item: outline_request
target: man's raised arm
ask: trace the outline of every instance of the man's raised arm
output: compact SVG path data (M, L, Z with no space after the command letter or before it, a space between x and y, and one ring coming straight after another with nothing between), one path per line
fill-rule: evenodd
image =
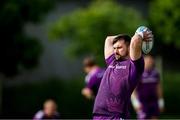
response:
M117 36L108 36L105 41L104 52L105 59L107 59L109 56L113 54L113 39Z

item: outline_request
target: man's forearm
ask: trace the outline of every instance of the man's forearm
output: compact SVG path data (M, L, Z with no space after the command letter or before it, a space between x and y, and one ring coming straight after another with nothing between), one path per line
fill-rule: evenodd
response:
M164 108L164 104L163 93L161 84L159 83L157 86L158 100L158 104L160 109L163 109Z
M131 40L130 47L130 57L132 60L136 60L140 58L142 54L141 48L142 46L142 39L139 35L135 34L132 38Z
M108 36L105 41L104 51L105 59L109 57L113 52L113 39L116 37L114 36Z
M137 114L142 110L142 105L138 98L136 91L135 89L131 96L131 102L133 107Z

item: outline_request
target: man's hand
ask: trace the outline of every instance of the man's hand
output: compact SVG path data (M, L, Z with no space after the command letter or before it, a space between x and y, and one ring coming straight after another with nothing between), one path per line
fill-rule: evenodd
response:
M164 112L164 100L165 99L161 98L158 100L158 104L160 112Z
M83 88L81 94L82 92L82 96L83 95L88 99L93 99L94 98L92 90L86 87L87 88Z
M142 34L144 35L143 40L144 41L152 41L153 37L152 31L146 31Z
M152 31L150 30L148 30L150 29L144 26L141 26L136 30L135 35L139 35L142 39L144 41L152 41L153 37Z
M142 107L143 107L138 98L137 97L136 91L134 91L131 96L131 101L132 105L136 112L137 113L141 111L142 111Z

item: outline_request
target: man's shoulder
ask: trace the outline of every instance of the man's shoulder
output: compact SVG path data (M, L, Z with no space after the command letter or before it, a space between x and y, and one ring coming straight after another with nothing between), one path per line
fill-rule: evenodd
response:
M110 65L115 59L115 55L113 54L110 55L110 56L105 59L107 65Z
M136 71L137 72L141 73L142 74L144 70L144 59L142 55L140 58L136 60L131 60L130 58L131 68L131 69Z

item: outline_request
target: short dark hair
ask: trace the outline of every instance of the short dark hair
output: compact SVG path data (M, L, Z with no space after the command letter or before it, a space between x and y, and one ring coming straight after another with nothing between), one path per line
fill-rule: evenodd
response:
M83 66L86 67L91 67L95 65L96 65L95 58L93 56L89 56L85 58L84 58L83 62Z
M116 36L113 40L113 44L114 44L118 41L120 40L124 40L127 45L129 45L131 40L131 37L128 35L124 34L120 34Z

